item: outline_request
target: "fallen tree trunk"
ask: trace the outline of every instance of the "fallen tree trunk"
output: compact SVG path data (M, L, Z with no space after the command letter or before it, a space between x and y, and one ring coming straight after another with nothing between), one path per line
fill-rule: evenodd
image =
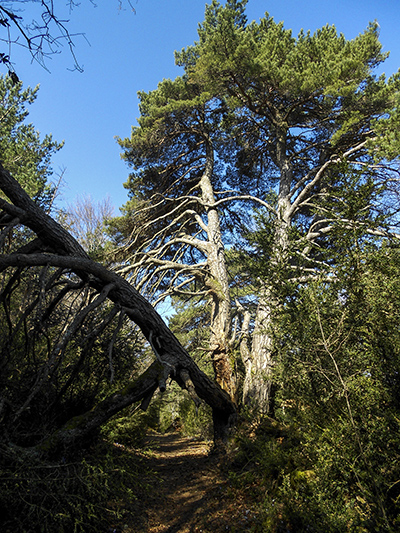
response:
M213 412L215 443L225 442L228 434L228 430L235 417L236 410L228 395L214 382L200 370L149 302L123 278L102 265L91 260L76 240L59 224L34 203L11 175L0 164L0 188L13 204L0 199L0 208L9 215L17 216L21 223L35 233L41 244L34 247L32 253L15 253L0 256L0 268L48 265L68 269L73 272L98 292L102 291L105 286L112 285L108 292L108 298L122 308L130 319L137 324L150 344L157 358L157 364L151 365L148 370L128 387L128 392L114 394L89 412L72 420L47 439L46 451L59 447L61 442L66 446L85 438L88 434L101 425L109 418L128 405L141 400L146 407L157 387L165 389L167 376L171 377L183 388L187 388L192 397L196 400L196 396L209 404Z

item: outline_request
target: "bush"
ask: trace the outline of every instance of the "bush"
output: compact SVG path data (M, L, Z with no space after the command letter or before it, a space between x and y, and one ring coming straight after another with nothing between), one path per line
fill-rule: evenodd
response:
M188 397L184 397L179 404L179 413L181 424L183 434L189 436L196 436L205 439L212 439L213 434L212 411L208 405L203 403L197 408L192 400Z
M102 429L102 433L108 441L130 447L136 448L141 446L145 437L149 427L155 429L158 425L157 409L152 404L146 412L141 411L140 409L130 408L120 416L113 417Z
M5 533L88 533L97 533L101 531L108 531L111 526L123 518L122 513L134 510L136 496L131 487L137 491L144 490L143 484L142 461L140 456L105 441L100 441L86 457L74 462L63 461L58 463L40 462L0 465L0 530Z

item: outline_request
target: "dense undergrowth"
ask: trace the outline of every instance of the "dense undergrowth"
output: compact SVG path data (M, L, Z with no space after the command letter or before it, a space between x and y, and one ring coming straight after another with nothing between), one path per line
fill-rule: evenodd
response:
M146 472L145 457L138 447L146 431L145 416L135 416L125 428L125 439L133 448L128 448L115 441L116 431L116 422L105 428L103 435L84 450L75 451L74 455L55 461L25 461L17 464L3 457L0 463L0 530L4 533L54 533L86 533L113 530L113 524L123 518L125 513L135 513L135 503L140 493L146 491L146 480L151 473Z
M137 513L139 497L147 496L156 474L147 468L147 458L148 450L145 443L146 432L155 430L162 432L179 430L184 435L204 436L211 431L211 415L205 407L196 410L185 397L176 411L172 409L168 396L157 398L146 413L134 408L127 409L122 415L111 420L85 449L71 451L68 456L51 461L35 460L18 462L4 455L0 460L0 532L5 533L91 533L118 530L113 526L124 522L124 518Z
M250 531L254 533L319 532L337 533L342 532L396 531L399 524L398 502L399 498L398 483L393 483L383 499L384 483L378 473L349 464L345 451L351 437L340 426L311 433L309 429L267 417L256 420L249 414L242 416L237 430L231 439L226 457L220 465L227 480L221 510L245 499L248 503L252 519L250 529L241 530L226 522L231 531ZM154 486L156 475L148 466L148 450L143 448L144 438L150 427L159 430L159 406L155 405L148 414L129 412L109 423L97 440L73 458L62 458L56 462L25 462L19 464L1 459L0 510L1 532L8 533L18 531L22 533L86 533L118 530L115 525L130 521L129 517L140 512L139 498L147 497ZM205 415L198 416L189 410L179 421L185 432L200 435ZM388 473L397 469L397 464L383 466ZM175 430L170 425L167 430Z
M235 449L229 465L229 478L232 485L237 491L253 492L254 510L263 526L253 531L277 533L292 532L372 532L397 531L400 523L399 510L399 491L398 482L391 483L383 479L381 469L385 470L387 475L393 475L398 466L396 461L371 471L363 462L370 459L357 457L350 463L351 447L346 451L352 436L344 433L339 420L336 428L320 428L319 434L304 427L287 425L267 417L258 423L244 422L235 437Z

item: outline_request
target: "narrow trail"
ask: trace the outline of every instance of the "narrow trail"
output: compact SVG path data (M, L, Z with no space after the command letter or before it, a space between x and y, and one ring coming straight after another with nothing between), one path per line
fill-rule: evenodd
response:
M146 461L147 476L146 481L148 485L146 492L135 503L135 510L125 517L123 529L123 533L210 533L258 531L253 514L246 503L246 495L234 493L217 456L210 454L210 445L203 441L197 441L175 432L162 435L154 434L149 437L148 442L152 452Z

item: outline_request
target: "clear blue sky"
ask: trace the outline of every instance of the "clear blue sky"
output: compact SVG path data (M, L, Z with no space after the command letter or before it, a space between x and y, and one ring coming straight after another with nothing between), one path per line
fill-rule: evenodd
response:
M50 72L31 62L29 56L14 47L12 52L17 74L27 87L41 84L37 100L30 108L29 120L43 136L51 132L57 141L65 140L65 147L55 156L53 167L56 172L66 168L62 193L64 202L73 202L77 195L89 194L97 201L109 195L116 209L115 215L128 197L122 184L128 177L128 168L120 158L120 151L114 136L127 137L138 115L137 90L153 90L162 78L174 78L182 72L174 64L174 51L191 44L197 39L197 27L204 17L205 0L131 0L136 12L118 10L119 0L99 0L96 7L88 0L81 0L81 5L72 11L69 28L71 32L84 32L89 44L81 37L75 38L75 53L85 72L80 73L67 70L74 65L67 49L47 62ZM259 20L267 10L276 21L281 21L297 35L301 29L314 31L327 23L332 24L350 40L364 30L370 21L377 20L380 26L380 37L384 51L392 51L383 70L388 76L400 68L400 0L249 0L247 10L248 20ZM55 0L60 6L66 2Z

